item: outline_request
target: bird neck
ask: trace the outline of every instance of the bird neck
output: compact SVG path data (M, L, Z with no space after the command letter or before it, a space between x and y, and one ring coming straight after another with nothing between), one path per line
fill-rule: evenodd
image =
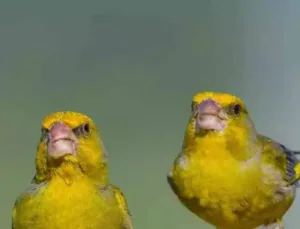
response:
M61 165L57 167L51 167L49 170L50 180L55 179L63 179L67 185L71 185L74 181L82 179L84 176L84 174L79 165L71 162L66 161L66 162L61 163Z
M250 159L256 155L260 151L259 144L256 144L255 139L251 139L252 141L246 137L248 135L239 134L241 135L233 135L225 133L220 134L216 132L207 133L203 135L198 135L192 132L187 131L184 140L184 145L183 143L184 151L188 154L197 154L202 156L200 157L210 157L214 155L219 158L224 158L232 157L239 161L246 161Z
M106 163L103 163L99 165L99 166L92 169L93 168L89 168L87 172L86 170L86 175L91 179L95 181L95 182L101 186L107 186L109 183L108 167Z

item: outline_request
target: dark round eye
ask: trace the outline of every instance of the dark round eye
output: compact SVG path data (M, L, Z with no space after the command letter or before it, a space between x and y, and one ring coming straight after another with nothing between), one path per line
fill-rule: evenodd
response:
M42 135L46 135L48 131L46 130L48 129L42 128L41 131Z
M196 109L197 105L195 102L192 102L191 106L191 110L194 111Z
M89 124L84 124L83 127L84 132L89 133L90 129L90 128Z
M48 134L48 130L46 128L42 128L41 131L41 139L40 140L42 141L47 139Z
M235 104L232 109L233 113L236 115L240 114L241 110L241 105L239 104Z
M198 104L194 102L192 102L191 106L191 110L193 115L196 115L197 112Z

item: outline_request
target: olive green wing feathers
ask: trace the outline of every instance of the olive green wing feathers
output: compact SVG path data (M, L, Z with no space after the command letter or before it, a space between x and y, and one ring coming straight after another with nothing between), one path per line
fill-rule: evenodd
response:
M114 195L116 199L119 204L121 210L124 214L124 229L133 229L132 219L131 216L131 212L129 210L127 202L125 197L121 189L114 185L110 185L113 190L114 194Z
M300 153L300 152L291 150L282 144L279 143L267 137L260 135L259 137L263 144L263 151L262 160L268 164L268 163L272 163L279 170L282 175L283 178L291 185L297 185L298 181L300 177L300 162L296 155Z

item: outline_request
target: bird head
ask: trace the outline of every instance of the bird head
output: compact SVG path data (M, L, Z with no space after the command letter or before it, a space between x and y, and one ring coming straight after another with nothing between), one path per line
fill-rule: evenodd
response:
M105 149L99 135L100 135L94 122L87 116L83 114L75 112L66 111L64 112L57 112L46 116L42 122L41 135L36 156L36 174L35 179L38 181L42 181L48 178L53 174L60 174L69 173L69 177L74 173L82 174L100 182L107 183L107 157Z
M256 132L253 124L249 116L247 108L241 99L234 95L214 92L205 92L194 95L192 103L192 114L188 126L186 136L186 141L200 142L205 139L208 139L216 144L217 142L226 144L226 147L234 147L238 150L241 150L241 147L246 147L250 141L255 141L256 137Z

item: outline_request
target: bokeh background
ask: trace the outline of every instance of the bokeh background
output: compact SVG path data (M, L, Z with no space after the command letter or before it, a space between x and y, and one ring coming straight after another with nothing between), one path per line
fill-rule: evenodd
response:
M181 147L184 129L189 115L191 99L195 93L206 90L235 93L244 99L256 124L258 130L286 144L293 149L300 149L300 45L300 2L289 0L240 0L216 1L126 0L80 1L76 0L28 1L14 1L2 0L0 10L0 123L1 127L0 190L0 228L11 228L11 210L15 199L27 186L34 173L34 156L40 133L40 122L47 113L60 110L77 110L90 115L99 126L109 155L111 181L123 189L132 212L136 229L186 229L212 228L186 210L174 196L166 182L166 175ZM286 229L297 229L299 224L300 198L285 218Z

